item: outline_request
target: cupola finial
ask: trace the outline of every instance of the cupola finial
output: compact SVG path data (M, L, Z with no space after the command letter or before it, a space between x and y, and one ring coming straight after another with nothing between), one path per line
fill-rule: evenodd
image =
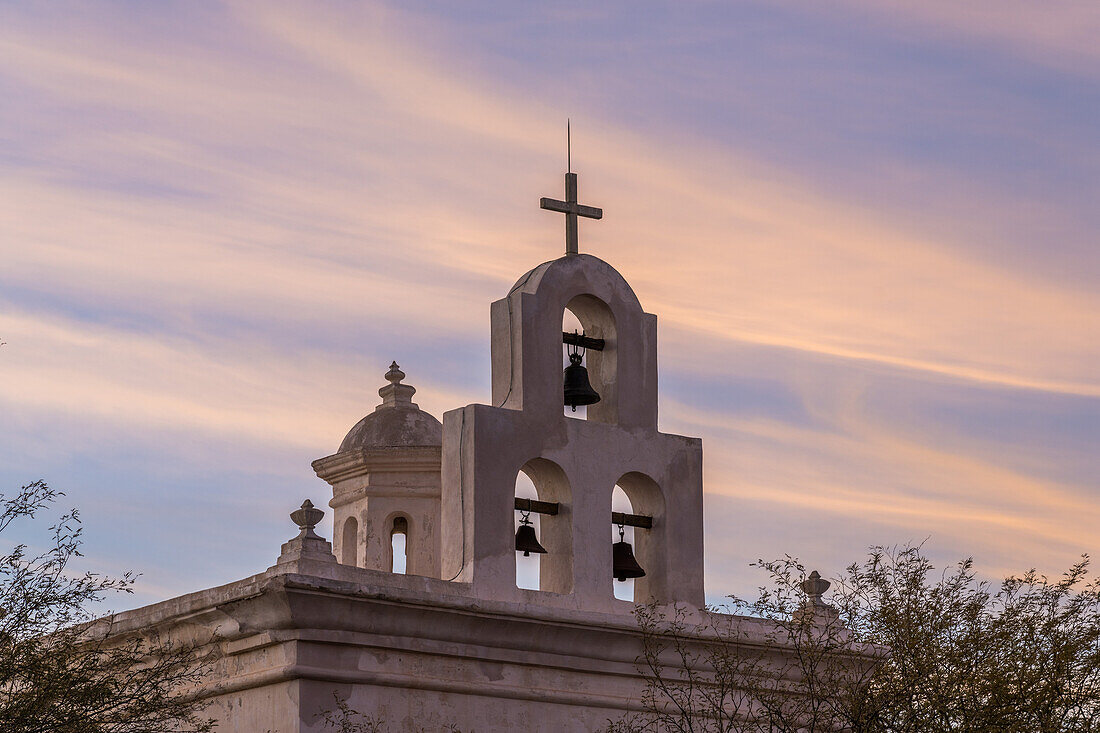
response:
M406 375L400 368L396 361L392 361L389 370L385 375L386 380L393 384L399 384L404 379Z
M376 408L380 410L397 406L412 406L412 396L417 390L410 385L401 384L406 375L400 368L396 361L392 361L388 371L384 374L388 384L378 390L379 395L383 398L383 403Z

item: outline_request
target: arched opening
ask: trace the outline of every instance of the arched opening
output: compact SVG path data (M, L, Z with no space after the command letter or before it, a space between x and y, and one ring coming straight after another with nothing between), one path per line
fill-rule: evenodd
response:
M402 516L394 517L391 533L391 572L398 574L405 574L407 569L408 519Z
M530 554L526 557L517 550L516 555L516 586L523 589L540 590L540 558L538 554ZM515 497L521 499L531 499L538 500L538 494L532 481L528 475L521 470L517 475L515 486ZM533 512L528 515L537 535L541 538L541 519L538 513ZM518 531L523 515L520 511L515 511L515 531Z
M341 562L346 565L358 566L358 521L353 515L345 521L342 532L341 541Z
M620 512L630 514L635 513L626 492L617 484L612 491L612 512ZM617 599L634 602L635 597L635 579L628 578L624 581L614 580L614 595ZM619 526L613 524L611 533L612 537L612 543L617 543L621 538L635 547L635 528L630 526L623 526L621 535Z
M612 511L620 511L652 517L652 527L648 529L625 527L624 540L631 542L634 557L645 572L645 576L634 580L631 597L622 599L642 603L655 599L660 600L664 597L666 585L666 553L668 539L665 534L665 501L661 489L653 479L641 473L631 472L622 476L616 483L612 501ZM627 583L616 582L616 598L621 598L618 586L624 586L622 593L625 597ZM618 526L613 526L614 541L618 542ZM618 506L628 506L632 508L624 510ZM614 497L622 495L617 504Z
M563 310L562 327L563 333L583 333L584 329L580 321L568 307ZM581 405L574 408L564 404L563 408L565 417L587 420L588 405ZM562 353L562 364L563 372L570 364L570 353L571 349L569 345L563 344ZM587 367L587 351L582 353L581 365Z
M587 406L578 406L575 413L569 406L564 406L564 415L571 417L607 423L617 422L617 361L615 320L611 311L603 301L593 295L579 295L569 301L563 311L562 331L568 333L578 332L592 338L604 340L604 348L600 350L585 350L581 364L586 368L591 386L600 396L600 402ZM569 345L562 344L563 369L569 365Z
M566 594L571 593L573 587L572 523L570 504L570 488L564 472L556 463L538 457L524 465L516 475L515 498L558 503L558 514L552 515L530 512L529 519L535 529L538 541L545 550L545 554L531 553L527 558L516 550L516 585L520 588ZM514 513L515 518L513 533L518 530L523 514L517 509Z

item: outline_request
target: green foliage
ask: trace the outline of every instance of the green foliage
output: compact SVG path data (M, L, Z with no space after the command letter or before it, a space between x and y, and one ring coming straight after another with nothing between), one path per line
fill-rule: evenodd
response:
M644 650L638 664L649 680L643 703L646 713L609 723L608 731L787 731L791 733L844 730L854 733L942 733L946 731L997 731L1003 733L1100 733L1100 583L1087 584L1088 556L1053 581L1032 571L994 586L977 580L971 559L939 572L916 545L897 548L873 548L865 562L854 564L834 584L828 605L811 603L800 586L807 570L793 558L756 563L769 577L753 602L734 597L728 606L691 619L682 608L671 612L651 605L637 609Z
M214 723L199 716L196 702L184 692L202 679L211 660L201 653L202 644L174 641L155 632L116 634L113 616L95 619L90 608L113 592L132 593L134 578L130 573L116 579L88 572L72 573L71 560L80 556L81 528L77 511L62 515L49 530L49 544L43 552L31 552L26 544L16 544L0 558L0 733L161 733L165 731L211 731ZM23 487L13 496L0 495L0 534L18 520L29 520L63 494L38 481Z

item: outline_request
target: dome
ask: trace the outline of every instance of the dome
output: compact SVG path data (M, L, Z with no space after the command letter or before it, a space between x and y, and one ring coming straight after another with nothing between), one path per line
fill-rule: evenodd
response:
M378 390L384 402L357 423L348 433L340 445L339 452L361 449L399 447L421 447L442 446L442 425L435 417L419 408L411 399L416 389L410 385L400 384L405 375L394 361L385 377L390 383Z

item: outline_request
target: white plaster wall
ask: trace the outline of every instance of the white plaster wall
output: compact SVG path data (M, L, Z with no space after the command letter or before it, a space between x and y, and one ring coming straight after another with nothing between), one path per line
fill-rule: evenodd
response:
M492 304L492 405L471 405L443 415L441 576L472 582L475 595L566 608L629 613L633 605L613 599L610 495L618 482L627 492L635 512L653 517L653 529L635 530L635 555L648 574L635 583L635 599L703 605L702 448L699 439L663 434L657 431L657 337L655 316L645 313L629 285L609 264L589 255L569 255L539 266L520 279L506 298ZM568 556L543 557L544 587L558 592L534 592L516 589L512 520L515 473L535 459L554 464L564 477L562 508L558 516L542 516L541 531L550 541L569 546ZM602 401L588 407L588 420L567 419L562 412L562 312L567 307L577 315L589 336L606 339L603 351L588 351L589 372Z
M217 721L216 733L297 733L314 729L302 727L300 720L300 683L296 680L273 683L262 687L246 689L212 698L205 714Z
M597 730L607 720L638 710L646 682L635 664L643 647L634 620L628 615L554 608L541 603L499 601L476 597L470 584L367 570L337 564L323 540L288 541L278 564L253 578L119 615L116 626L124 634L152 627L186 629L190 639L216 634L222 658L204 693L213 701L210 709L221 722L219 730L240 733L320 731L319 711L334 708L333 692L339 692L355 709L381 719L388 731L442 731L452 724L464 732ZM751 630L764 622L747 618L746 644L758 645L765 636Z
M461 733L489 733L509 731L530 731L534 733L566 733L572 731L595 731L623 714L621 709L482 696L393 687L338 685L334 688L355 710L369 710L384 726L385 733L451 733L453 724ZM303 699L307 701L303 709L300 730L304 733L324 733L326 729L316 710L322 710L325 704L331 704L334 685L311 682L303 685Z
M342 563L344 559L344 526L349 516L357 519L357 563L359 567L389 572L392 567L391 535L395 516L403 516L409 521L406 573L436 578L440 577L440 449L428 447L394 448L358 450L332 456L313 462L319 476L332 484L334 496L329 504L334 510L334 552Z

